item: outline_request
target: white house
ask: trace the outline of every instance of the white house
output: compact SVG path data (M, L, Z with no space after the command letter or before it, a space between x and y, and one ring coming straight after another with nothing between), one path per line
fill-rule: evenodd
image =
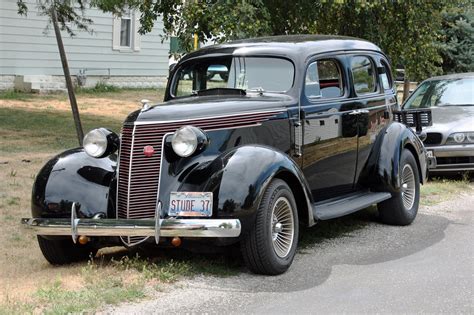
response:
M116 17L91 8L85 14L95 22L90 26L94 33L76 31L76 36L71 38L67 33L63 31L63 39L71 73L78 83L90 87L100 81L108 84L123 87L159 87L165 85L168 72L169 41L162 42L162 21L157 21L152 31L145 35L138 34L139 22L139 13L131 12L120 17ZM47 23L47 17L39 15L36 6L36 0L27 0L29 11L26 17L17 14L16 0L0 0L0 90L13 89L22 89L43 92L61 90L65 89L63 73L53 28L48 33L44 33Z

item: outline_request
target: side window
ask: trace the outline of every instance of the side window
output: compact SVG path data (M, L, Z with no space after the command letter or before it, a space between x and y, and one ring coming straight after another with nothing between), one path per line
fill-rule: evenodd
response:
M362 56L356 56L352 58L351 64L351 68L353 77L355 91L359 95L369 94L375 92L377 87L376 84L376 73L374 65L372 61L368 57Z
M381 74L381 79L384 90L386 90L391 89L393 85L393 81L392 76L389 65L388 64L385 60L381 60L382 67L385 69L384 73Z
M344 92L342 78L340 68L338 62L332 59L328 59L324 60L319 60L310 64L307 69L305 81L305 95L309 98L333 98L342 96Z

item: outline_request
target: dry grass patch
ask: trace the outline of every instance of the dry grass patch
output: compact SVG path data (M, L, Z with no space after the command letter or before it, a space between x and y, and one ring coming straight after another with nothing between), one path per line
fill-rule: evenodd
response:
M93 90L89 90L79 91L76 96L80 114L98 115L123 120L128 114L137 109L141 108L140 100L147 99L154 103L162 102L164 95L164 89L126 89L110 92L98 92ZM70 114L71 109L68 98L66 94L55 94L47 95L29 94L9 91L0 93L0 108L12 108L45 111L43 110L54 111L61 111Z

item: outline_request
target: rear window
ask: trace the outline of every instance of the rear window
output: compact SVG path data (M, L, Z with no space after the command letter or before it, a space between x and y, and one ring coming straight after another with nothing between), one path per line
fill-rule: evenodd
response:
M375 75L376 73L374 65L372 61L368 57L364 56L356 56L352 58L351 67L354 84L355 92L359 95L369 94L376 91L376 79Z
M338 62L332 59L328 59L326 60L319 60L310 64L307 69L305 81L305 95L309 98L333 98L342 96L344 92L343 89L343 83L340 68Z

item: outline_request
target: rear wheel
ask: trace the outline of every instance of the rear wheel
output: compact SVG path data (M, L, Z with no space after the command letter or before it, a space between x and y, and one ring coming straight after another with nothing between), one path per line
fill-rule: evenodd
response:
M38 235L37 237L39 245L43 255L50 264L57 265L62 265L80 261L87 260L90 256L94 257L98 250L88 244L84 245L78 244L74 244L71 239L60 239L54 240L46 238L42 236Z
M279 179L274 179L266 189L258 210L255 224L241 244L241 249L245 263L252 272L260 274L273 275L283 274L290 266L294 258L296 251L299 231L297 210L295 201L291 190L285 182Z
M417 214L419 205L420 187L419 173L416 161L412 153L408 149L404 149L401 156L399 172L400 182L400 191L393 194L392 198L389 199L378 204L378 208L381 221L388 224L397 225L407 225L413 222Z

